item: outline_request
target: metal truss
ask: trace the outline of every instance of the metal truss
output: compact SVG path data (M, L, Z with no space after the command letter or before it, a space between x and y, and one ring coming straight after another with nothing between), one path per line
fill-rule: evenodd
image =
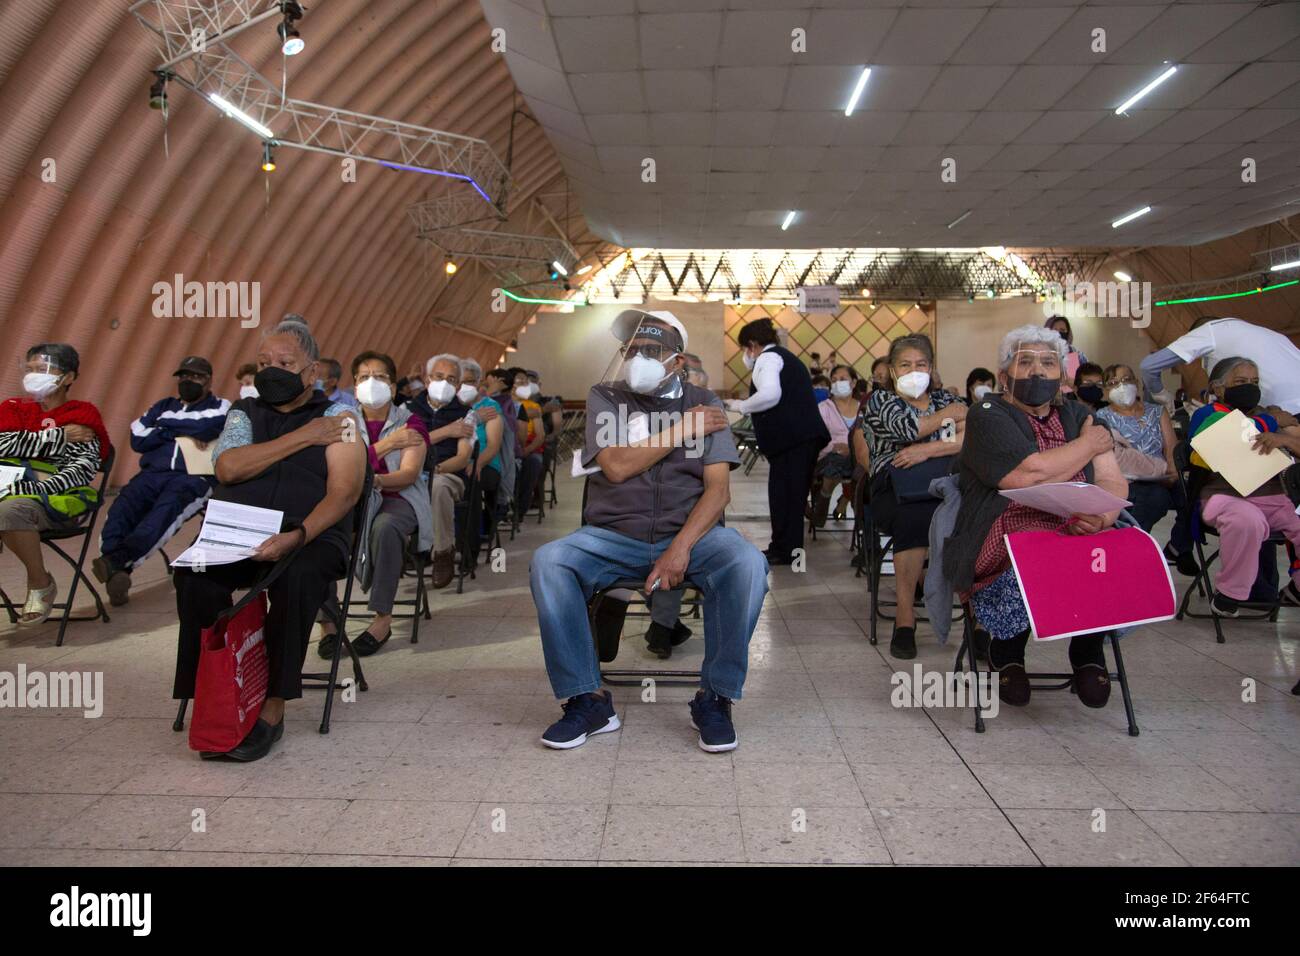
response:
M1019 254L1020 269L1005 255L999 258L982 249L831 249L786 251L777 257L762 249L739 253L719 250L653 250L628 257L622 269L604 278L609 288L594 291L618 297L632 291L644 298L665 295L747 299L792 298L803 285L835 285L845 298L909 299L968 298L976 294L1001 296L1043 293L1051 282L1065 282L1068 275L1081 279L1104 258L1098 254L1035 252Z
M1270 270L1276 266L1300 262L1300 242L1268 249L1254 254L1256 258L1260 260L1264 268ZM1282 275L1283 269L1273 275ZM1293 273L1292 278L1300 274Z
M418 238L429 241L451 258L477 260L495 266L507 263L516 263L550 268L552 262L558 262L571 272L577 261L565 239L460 227L423 230L419 220L419 207L412 207L408 212L416 225Z
M227 111L211 99L214 95L271 131L273 145L291 147L466 182L499 214L506 206L510 172L484 140L282 96L282 91L226 45L230 39L253 26L281 16L279 0L140 0L129 11L159 38L161 62L155 70L200 95L214 107Z

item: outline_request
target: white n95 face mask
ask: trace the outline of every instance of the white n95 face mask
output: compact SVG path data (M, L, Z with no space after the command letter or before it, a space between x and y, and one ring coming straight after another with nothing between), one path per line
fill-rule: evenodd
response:
M241 399L254 398L260 397L257 388L251 384L246 385L242 385L239 391L239 395Z
M57 389L60 376L51 373L35 372L29 372L24 375L23 384L24 390L37 401L42 400L52 393Z
M365 406L371 408L381 407L389 402L392 397L392 390L388 384L377 379L371 378L363 381L356 387L356 398Z
M460 386L456 394L460 401L464 404L471 404L477 401L479 396L477 386L469 383Z
M515 388L514 392L517 398L521 400L527 400L531 398L532 394L532 390L531 386L520 386Z
M752 371L755 365L756 360L752 355L747 352L745 352L742 357L742 361L747 369Z
M928 372L917 371L908 373L898 378L896 388L898 392L910 398L918 398L927 391L930 381L930 376Z
M451 401L457 391L448 380L439 380L428 383L428 397L430 401L439 405L445 404Z
M1135 384L1128 383L1113 387L1109 392L1109 400L1113 403L1124 406L1133 404L1137 396L1137 388Z
M654 391L663 381L666 376L664 364L660 361L650 359L638 353L627 363L627 378L629 387L638 393L647 394Z
M984 385L978 385L973 388L972 393L975 400L980 401L993 391L990 386Z
M836 397L842 398L847 397L851 394L852 388L852 383L848 380L839 380L831 384L831 393Z

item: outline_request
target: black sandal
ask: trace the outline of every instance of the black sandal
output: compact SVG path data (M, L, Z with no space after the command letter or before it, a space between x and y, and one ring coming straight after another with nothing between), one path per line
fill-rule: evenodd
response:
M391 638L391 626L386 632L382 639L377 639L368 629L351 643L358 656L370 656L377 652Z

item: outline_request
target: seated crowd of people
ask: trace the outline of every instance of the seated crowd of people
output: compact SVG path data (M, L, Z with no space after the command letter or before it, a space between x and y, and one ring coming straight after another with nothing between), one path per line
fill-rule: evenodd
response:
M731 705L741 697L754 633L774 566L791 563L806 520L815 528L852 510L891 542L897 605L890 655L916 658L918 602L940 501L929 488L935 479L953 480L961 498L936 564L976 621L976 650L998 673L1001 700L1023 706L1031 696L1024 655L1032 630L1004 540L1011 531L1048 530L1086 536L1116 525L1120 512L1056 517L998 494L1049 482L1087 481L1129 501L1132 520L1148 533L1171 511L1175 518L1164 556L1186 574L1199 571L1192 547L1204 524L1218 531L1223 555L1214 583L1213 610L1229 617L1264 598L1300 606L1300 520L1281 474L1245 496L1193 454L1187 493L1178 470L1172 396L1160 391L1160 366L1096 365L1074 347L1067 319L1015 328L966 380L964 396L939 382L934 344L923 334L902 335L863 377L852 364L814 359L811 369L783 347L770 319L749 323L738 334L753 381L748 399L720 400L673 313L630 309L610 327L618 345L606 374L587 393L584 442L573 466L585 474L581 527L533 552L529 575L546 670L563 715L541 737L545 746L568 750L621 725L614 700L603 685L588 607L595 593L636 581L650 604L649 650L664 658L691 633L679 620L684 589L698 590L703 607L704 658L690 716L704 751L725 752L738 746ZM492 538L499 520L540 508L564 423L561 398L543 395L537 371L482 367L472 359L439 353L402 378L391 355L364 350L348 366L354 390L344 390L342 363L324 356L305 319L289 315L261 335L254 361L236 369L237 400L215 396L212 364L188 355L175 367L176 394L160 399L131 424L129 441L140 467L108 505L92 570L116 606L129 601L131 574L212 500L280 510L284 525L247 560L205 568L176 567L172 578L179 622L174 697L194 696L202 631L277 562L264 631L270 673L266 699L252 732L234 750L202 756L247 761L262 758L282 735L285 702L302 696L303 664L317 624L321 657L337 654L338 589L354 549L371 620L351 644L358 655L375 654L391 637L396 592L413 556L427 556L432 589L444 589ZM96 477L112 459L112 443L95 405L70 397L81 363L71 345L45 342L26 351L25 397L0 403L0 465L9 466L0 493L0 540L26 570L27 596L18 619L26 627L48 620L58 591L42 557L41 534L77 525L97 504ZM1263 353L1227 354L1240 319L1199 322L1188 336L1212 343L1194 356L1214 356L1204 401L1184 403L1183 441L1237 409L1258 429L1240 453L1300 452L1300 352L1284 337ZM763 552L726 524L731 472L741 461L726 410L751 419L768 462L773 541ZM1074 692L1085 706L1104 707L1111 692L1101 633L1069 640ZM1287 540L1291 581L1278 589L1273 533ZM373 478L364 527L352 526L367 474ZM1180 339L1151 359L1193 355ZM210 473L190 473L203 452L210 456Z

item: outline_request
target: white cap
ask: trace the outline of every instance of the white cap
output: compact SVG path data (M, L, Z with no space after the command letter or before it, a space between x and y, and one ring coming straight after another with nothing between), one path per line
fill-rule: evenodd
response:
M683 324L669 311L646 311L635 309L629 309L619 314L614 320L611 326L612 334L622 342L626 342L642 321L647 318L652 318L667 324L676 330L681 337L683 350L688 349L688 334Z

